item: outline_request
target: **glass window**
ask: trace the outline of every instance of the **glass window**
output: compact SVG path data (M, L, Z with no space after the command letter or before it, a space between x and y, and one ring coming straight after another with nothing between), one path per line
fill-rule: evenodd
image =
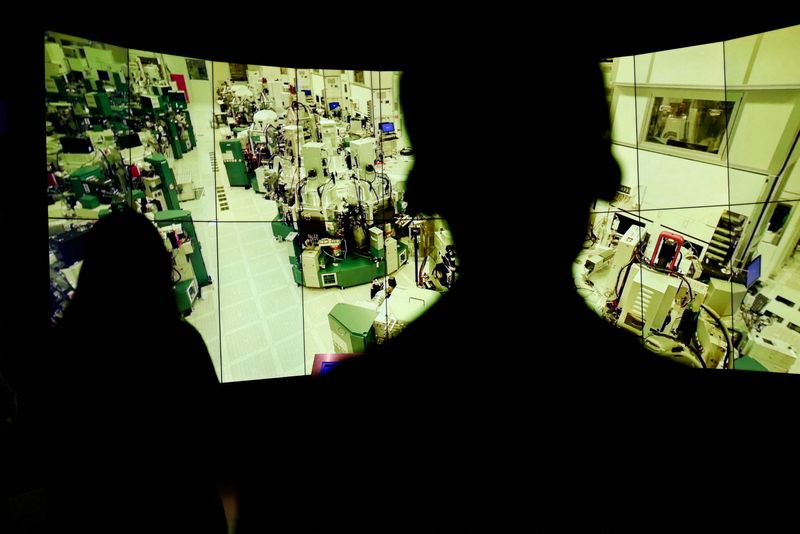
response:
M724 140L726 125L730 120L735 102L656 96L654 100L647 130L646 141L668 145L706 153L719 154Z
M247 65L243 64L229 63L230 77L232 81L247 81L247 75L246 73L247 69Z
M205 63L205 60L202 60L186 58L187 69L189 74L189 78L195 80L208 80L208 74Z

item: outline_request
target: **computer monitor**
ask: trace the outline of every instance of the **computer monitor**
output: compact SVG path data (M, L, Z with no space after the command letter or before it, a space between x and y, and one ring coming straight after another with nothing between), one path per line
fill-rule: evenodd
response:
M168 91L168 97L170 102L177 103L186 103L186 94L182 91Z
M340 107L340 106L339 102L330 102L329 104L329 108L330 110L334 110Z
M617 229L617 233L624 235L628 230L632 226L636 226L642 228L642 236L645 232L646 224L644 221L638 220L628 216L624 215L620 212L619 212L614 215L619 220L619 224Z
M97 70L97 73L100 81L110 81L110 77L108 72L103 70Z
M381 122L380 125L381 131L385 133L389 133L394 132L394 124L391 122Z
M352 357L357 356L357 353L329 353L327 354L315 354L311 372L311 376L322 376L329 372L339 365L345 360Z
M748 289L751 288L760 277L761 273L761 258L760 254L758 257L754 258L746 268L746 272L745 285Z
M73 70L66 74L67 78L70 83L77 83L81 82L84 78L84 76L82 72Z
M64 153L81 154L93 153L93 146L91 140L87 138L73 137L66 136L59 139Z
M734 315L741 305L744 298L747 293L747 289L743 284L729 280L711 278L708 283L708 288L703 304L712 309L722 316Z
M117 138L116 142L117 146L120 150L134 148L142 145L141 140L138 133L120 134Z

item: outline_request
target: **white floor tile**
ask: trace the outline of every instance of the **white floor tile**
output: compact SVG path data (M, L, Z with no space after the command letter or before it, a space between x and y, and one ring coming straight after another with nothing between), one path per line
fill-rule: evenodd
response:
M320 289L299 287L293 280L289 260L290 244L276 241L269 223L277 213L277 205L253 190L229 186L218 142L225 137L200 118L210 115L210 108L190 104L198 146L173 163L175 173L190 174L196 188L203 188L203 195L196 200L182 202L182 208L192 211L206 266L215 284L203 290L203 299L197 300L192 314L187 318L203 336L223 381L253 380L310 373L315 353L333 352L333 345L327 315L338 302L363 303L369 299L369 284L345 289ZM403 266L395 276L400 285L414 285L413 258L409 265ZM217 200L217 190L221 187L230 209L220 211ZM210 155L214 152L219 170L213 171ZM337 163L344 168L343 160Z
M234 363L255 353L263 351L264 347L269 347L270 343L264 327L258 323L253 323L239 328L233 331L223 331L223 352L226 362Z

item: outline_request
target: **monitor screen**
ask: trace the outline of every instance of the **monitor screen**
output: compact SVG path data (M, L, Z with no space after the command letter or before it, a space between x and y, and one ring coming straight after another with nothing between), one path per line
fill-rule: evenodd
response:
M387 133L394 132L394 126L392 122L382 122L384 123L380 123L380 127L382 131L382 132Z
M748 289L760 278L761 272L761 256L758 256L750 262L746 270L746 280L745 284Z
M81 71L77 71L73 70L66 74L66 75L71 83L78 83L84 79L83 73Z
M620 221L616 232L623 236L633 224L642 228L642 233L644 233L644 229L646 226L645 222L626 216L621 213L616 213L615 215Z
M181 103L186 102L185 92L181 91L170 91L168 94L169 100L174 103L174 102Z
M120 134L117 138L116 144L119 149L128 149L140 146L142 146L141 140L138 133Z
M97 73L100 80L105 81L109 81L110 77L108 72L103 70L98 70Z
M87 154L93 152L93 146L91 140L87 138L72 137L66 136L59 139L64 153L82 153Z
M368 180L351 180L350 174L332 168L331 155L324 157L328 164L328 177L319 168L318 183L304 186L295 174L310 168L298 142L296 121L289 120L281 138L251 129L251 141L269 142L260 156L269 163L255 179L250 176L236 183L249 189L240 193L263 204L262 185L268 191L271 201L285 208L274 224L254 225L246 222L262 218L247 214L251 202L223 204L219 214L227 221L217 229L218 215L208 216L210 186L201 187L192 169L192 158L203 156L194 140L189 121L196 127L211 123L229 124L239 117L212 114L211 99L206 109L184 110L195 95L179 89L164 68L168 66L173 70L192 59L165 55L170 61L166 66L158 50L138 57L130 70L126 54L105 55L102 62L86 68L85 78L69 101L81 100L84 93L91 94L118 81L121 72L133 71L123 78L133 83L131 76L141 74L140 60L151 80L142 91L133 91L123 104L133 112L121 113L118 121L102 121L97 116L84 125L84 117L53 117L59 133L72 132L66 137L89 137L73 133L82 129L103 127L103 131L92 131L92 140L103 138L113 148L103 157L90 147L89 140L63 139L64 147L75 153L54 155L61 147L56 137L49 140L57 146L51 150L46 162L52 176L48 178L48 233L55 238L77 225L123 207L145 212L164 237L165 246L172 251L172 282L178 311L192 321L198 333L206 342L220 383L273 379L278 380L314 375L325 380L342 373L348 367L346 351L366 353L379 348L382 343L402 334L411 317L419 315L421 305L434 301L419 295L426 291L448 291L458 274L451 272L456 260L449 260L441 282L432 277L427 289L405 295L402 290L414 291L422 262L415 266L413 242L403 238L412 218L399 219L389 196L393 187L389 179L370 184ZM247 98L252 91L247 84L247 68L257 68L259 73L253 80L266 78L270 94L285 102L317 109L321 115L341 116L346 104L349 112L358 108L364 121L375 113L379 100L370 87L353 87L358 93L352 103L340 84L335 95L326 82L327 95L318 87L304 82L297 72L266 65L247 65L241 82L225 85L226 89ZM71 305L71 291L82 292L71 280L77 281L78 266L70 267L82 256L80 250L69 249L70 244L63 245L63 254L51 240L49 261L51 285L57 289L50 292L60 305L51 308L50 324L56 327L62 319L61 312ZM245 278L237 285L238 293L226 291L219 306L199 298L203 290L217 282L215 275L228 279L231 275L216 268L218 250L221 264L235 266ZM395 311L369 299L373 281L378 277L387 289L389 276L395 276L397 282L392 299L399 299L395 307L407 314L396 327ZM180 139L176 138L177 130L164 131L170 150L144 129L148 123L175 120L161 113L181 109L186 120ZM345 143L355 142L351 159L376 167L375 139L367 135L358 122L358 135L347 136ZM369 130L385 140L399 134L394 121L403 121L402 107L388 114L384 98L384 115L370 120ZM275 254L259 246L228 246L238 243L240 230L246 233L250 228L268 233L254 237L260 244L270 237L288 246L286 253ZM247 325L256 327L243 334L236 318L237 308L229 312L229 304L261 303L259 296L268 294L269 306L256 305L254 310L247 309ZM441 218L433 224L420 224L419 241L434 243L434 232L447 226ZM314 287L328 296L321 301L314 299L313 309L302 293L302 287ZM116 240L100 252L108 262L115 262L120 237L116 234ZM338 84L354 75L347 70L332 78L320 68L320 80ZM369 243L369 227L379 232L386 246L377 247L373 256ZM184 186L181 191L170 192L163 185L165 180L179 180ZM238 133L222 148L237 149L243 131ZM284 76L292 82L297 99L289 98L287 82L275 78ZM100 167L119 164L132 167L106 173ZM44 101L50 108L71 107L71 103L56 104L59 98ZM246 130L255 122L249 109L241 126ZM428 274L440 263L440 258L427 257ZM378 123L392 123L383 126L394 133L382 133ZM382 78L394 79L401 73L392 71ZM186 195L195 200L195 209L185 202ZM173 162L178 150L184 154L183 159ZM322 123L336 131L334 120ZM137 246L126 238L123 248ZM241 343L228 342L238 333ZM164 171L175 175L171 178L160 176ZM331 220L332 210L342 215ZM333 209L341 201L342 212ZM209 139L210 144L219 144L220 140ZM56 169L62 173L61 181L55 174ZM150 155L149 143L153 144L154 154ZM124 325L121 331L123 336L129 331ZM321 210L331 202L331 210ZM362 217L371 223L361 225ZM402 364L391 363L392 370ZM128 306L127 300L118 309ZM174 239L175 231L182 237Z
M352 353L322 353L320 354L315 354L312 366L311 375L314 376L321 376L329 372L339 365L345 360L358 354Z
M331 371L332 369L341 364L341 362L336 362L330 361L332 362L323 362L321 366L320 373L318 374L323 375L324 375Z

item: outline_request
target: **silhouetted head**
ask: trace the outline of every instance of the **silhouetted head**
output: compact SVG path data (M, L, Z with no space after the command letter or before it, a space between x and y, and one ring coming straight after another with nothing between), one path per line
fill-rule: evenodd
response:
M482 262L497 261L494 256L479 248L491 238L493 250L499 245L542 243L553 251L547 263L568 274L568 264L572 262L584 238L592 200L612 198L620 183L620 169L611 154L609 113L599 63L583 56L569 57L542 52L530 64L508 64L508 60L476 62L478 56L462 50L458 57L430 65L414 65L403 72L400 82L400 97L406 129L415 157L405 196L411 211L427 214L436 213L448 221L465 273ZM537 75L533 80L524 80L523 69Z
M128 209L118 212L114 212L97 222L90 231L87 240L84 260L80 272L75 296L66 313L68 317L106 322L120 320L139 320L143 329L151 321L178 318L178 313L172 290L172 260L157 229L152 222L142 215Z

